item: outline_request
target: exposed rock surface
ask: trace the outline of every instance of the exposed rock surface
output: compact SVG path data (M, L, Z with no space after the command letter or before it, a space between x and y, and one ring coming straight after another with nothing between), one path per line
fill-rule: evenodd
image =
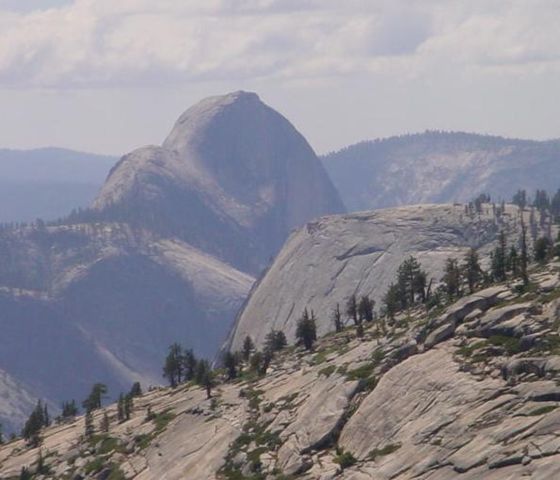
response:
M543 188L554 193L560 184L560 173L558 166L560 155L560 141L528 141L464 133L426 132L422 134L408 135L359 143L323 157L324 164L347 207L351 211L374 209L401 205L423 203L468 202L481 193L490 193L494 199L510 199L517 189L524 188L528 193Z
M307 142L284 117L263 103L255 93L236 92L227 95L207 98L189 109L180 117L161 147L145 147L128 154L114 167L94 204L95 208L113 217L136 222L169 232L245 271L258 272L278 250L291 230L320 215L344 212L343 204L317 157Z
M535 271L531 276L532 288L528 293L518 293L505 284L485 289L449 305L437 317L420 306L397 317L386 335L375 325L368 325L363 339L357 339L354 327L321 339L312 353L291 347L277 354L265 376L259 377L245 371L245 377L216 386L210 401L201 388L190 385L154 390L135 399L131 419L118 424L115 404L104 408L110 419L109 434L98 431L90 441L83 439L83 418L46 429L43 433L42 455L50 472L43 479L71 478L96 479L105 477L143 480L196 478L202 480L267 479L424 480L467 480L552 479L560 475L560 409L560 339L558 310L560 290L544 289L548 277L558 274L554 266L546 267L547 276ZM0 447L0 478L16 477L24 466L33 470L39 453L19 440ZM523 333L538 336L531 348L523 349L515 334L484 337L477 321L491 317L494 325L510 322L515 309L522 311ZM422 339L435 328L451 324L456 326L450 338L441 339L428 349ZM105 412L97 411L93 423L98 427Z
M236 351L247 334L260 345L271 328L283 330L291 342L295 337L296 322L305 308L314 310L318 319L318 331L323 334L333 329L332 310L338 301L342 305L351 294L372 296L378 306L390 283L394 281L398 267L405 258L414 254L432 279L438 282L442 275L446 258L451 257L462 257L470 247L478 248L482 258L487 257L499 231L504 230L509 238L519 238L519 209L508 204L505 215L496 218L490 205L485 205L482 215L467 215L463 205L422 205L320 218L292 234L270 268L255 286L230 335L229 344ZM529 212L524 213L527 224Z

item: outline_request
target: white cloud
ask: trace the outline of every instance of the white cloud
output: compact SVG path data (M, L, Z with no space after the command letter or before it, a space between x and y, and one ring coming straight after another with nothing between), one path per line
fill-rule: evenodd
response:
M280 78L294 80L305 78L369 73L384 70L408 76L428 72L433 66L447 63L466 68L506 69L513 66L520 71L537 62L541 68L556 67L560 53L557 25L560 19L558 3L552 0L510 1L472 0L461 2L404 0L204 0L76 0L66 5L29 12L0 11L0 85L18 87L82 87L164 85L176 82L240 78Z
M144 0L77 0L70 5L25 13L0 12L0 84L16 86L40 86L44 87L163 84L167 82L205 79L267 77L291 77L295 75L334 75L367 70L377 57L412 53L428 31L429 18L405 14L401 18L392 7L386 16L377 2L317 0L160 0L156 2Z

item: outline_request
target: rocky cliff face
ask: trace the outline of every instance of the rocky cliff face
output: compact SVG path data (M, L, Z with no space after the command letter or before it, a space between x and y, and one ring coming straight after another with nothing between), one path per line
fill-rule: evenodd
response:
M422 134L408 135L360 143L323 157L324 164L350 212L402 205L424 203L468 202L481 193L490 193L494 199L509 200L518 188L523 188L532 194L535 190L544 188L553 193L560 187L560 141L527 141L464 133L427 132Z
M293 342L297 321L305 308L313 309L318 319L318 330L322 335L333 329L332 310L338 301L343 311L346 300L353 294L368 295L376 301L378 306L390 283L394 281L398 267L410 254L417 258L432 280L439 283L447 257L461 258L471 247L479 249L483 259L494 246L498 232L503 230L510 239L518 240L520 233L520 216L517 207L508 205L504 215L497 217L491 205L485 205L481 214L467 214L463 205L420 205L338 216L323 217L306 225L291 236L265 275L258 281L237 320L228 342L233 350L239 350L245 336L250 335L260 346L270 329L281 329ZM524 211L525 223L529 224L530 212Z
M266 105L254 93L236 92L223 96L208 98L186 111L178 120L161 147L145 147L125 156L113 169L94 204L95 208L126 221L132 221L171 233L243 270L258 272L278 250L291 230L320 215L345 211L342 203L320 162L307 142L284 117Z
M551 479L560 476L558 431L560 390L557 383L560 375L560 263L534 268L530 274L531 288L520 295L514 284L498 284L465 297L440 310L428 312L422 306L397 317L386 332L376 323L366 327L364 339L357 339L353 326L320 340L312 353L293 347L277 354L265 377L246 376L217 386L210 400L201 388L190 385L152 391L136 399L131 419L119 424L114 404L95 414L96 435L88 441L83 439L84 418L43 430L42 455L50 472L40 478L118 478L144 480L195 478L199 480L224 479L323 479L468 480ZM26 466L33 472L39 453L18 440L0 448L0 477L13 478ZM106 411L110 421L108 434L97 429Z

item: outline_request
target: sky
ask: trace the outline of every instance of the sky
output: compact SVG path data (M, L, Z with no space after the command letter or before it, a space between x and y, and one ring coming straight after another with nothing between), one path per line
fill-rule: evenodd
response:
M560 137L560 0L89 0L0 0L0 148L25 148L55 146L119 155L139 146L161 143L179 115L203 97L239 90L256 91L265 102L285 115L306 137L319 154L363 140L434 129L468 131L516 137L542 139Z

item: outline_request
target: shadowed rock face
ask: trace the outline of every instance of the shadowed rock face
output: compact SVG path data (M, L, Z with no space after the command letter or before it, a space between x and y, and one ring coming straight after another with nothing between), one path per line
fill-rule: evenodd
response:
M124 157L111 172L93 206L100 211L171 233L245 271L258 272L278 250L291 230L320 215L344 212L344 207L317 157L307 142L284 117L266 105L254 93L236 92L228 95L209 98L192 107L182 115L161 147L144 147Z
M519 210L514 206L506 206L506 214L496 218L490 205L486 205L481 215L467 215L463 205L420 205L338 216L324 217L295 232L289 239L266 274L258 281L237 320L228 342L233 350L239 350L246 335L251 335L259 346L271 328L284 330L289 342L294 340L297 320L305 308L313 309L317 317L319 335L333 330L332 311L338 301L343 311L347 298L353 294L371 296L378 306L390 283L394 281L398 267L407 256L414 255L435 282L439 282L443 274L445 262L448 257L461 257L472 247L479 249L482 259L489 253L500 230L504 230L510 239L519 239ZM529 212L525 211L525 222L529 223Z
M253 278L176 239L164 239L145 231L134 231L122 224L95 224L20 229L15 233L0 234L0 252L11 260L0 268L0 307L2 312L0 322L3 338L0 350L2 368L23 384L30 397L41 397L58 407L63 400L84 398L93 383L100 381L108 385L112 397L128 390L133 381L141 381L144 385L161 383L161 364L168 346L175 341L187 345L201 355L211 358L219 346L235 314L251 287ZM21 402L15 415L11 404L0 401L0 418L9 431L29 414L29 402ZM18 393L10 390L9 396Z

